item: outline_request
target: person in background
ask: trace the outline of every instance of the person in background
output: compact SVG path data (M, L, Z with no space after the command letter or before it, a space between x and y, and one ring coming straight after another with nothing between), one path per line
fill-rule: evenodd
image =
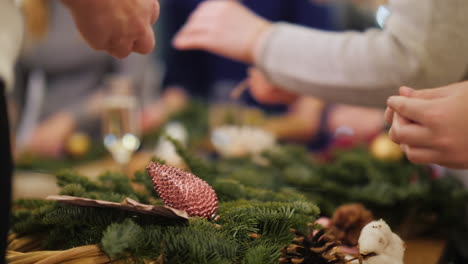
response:
M204 51L180 50L174 48L171 42L173 38L190 18L193 11L197 9L197 5L208 3L213 1L193 0L163 0L162 4L165 11L161 18L164 34L159 43L164 51L163 55L167 65L167 74L164 82L166 87L175 85L186 88L191 96L211 101L224 100L229 97L230 89L246 77L247 67L243 62L237 62L220 57ZM300 24L305 26L329 30L334 29L334 22L329 8L314 4L308 0L298 0L292 1L274 0L265 2L252 0L246 0L241 3L254 12L274 21L287 21Z
M263 127L272 132L279 138L285 140L306 143L311 150L320 150L325 148L330 141L330 137L337 129L345 126L352 129L358 138L362 139L367 138L383 128L382 113L372 110L353 108L346 106L331 106L312 97L301 97L290 106L281 103L259 102L249 91L245 92L237 102L233 102L229 97L230 90L245 78L247 71L250 78L249 83L252 88L256 85L268 87L264 77L256 70L248 70L245 64L229 60L203 51L185 50L177 50L167 45L163 41L162 45L166 46L167 75L165 79L165 85L178 85L187 89L192 96L215 103L236 103L250 106L259 107L273 116ZM359 27L357 22L350 26L348 22L337 22L333 9L329 6L315 4L308 0L286 1L280 0L267 2L251 1L245 1L241 2L250 10L273 21L286 21L324 30L333 30L347 26ZM166 30L165 35L162 39L171 40L187 21L191 13L199 5L212 4L197 0L176 0L174 1L162 1L164 12L161 19ZM370 26L370 23L359 21L361 25ZM349 115L358 112L361 116ZM232 43L240 41L232 38ZM221 33L220 37L229 37ZM363 124L362 120L370 120Z
M323 150L332 143L334 138L344 135L349 136L356 142L368 142L381 132L384 127L383 116L383 111L379 109L373 109L362 107L338 104L327 104L315 97L291 95L289 98L281 98L291 102L287 113L271 118L264 126L265 129L272 132L280 138L298 142L309 142L314 139L309 145L310 149L318 151ZM261 72L252 67L249 71L249 86L259 88L264 87L267 91L271 85Z
M63 155L65 146L68 138L77 131L85 133L96 139L100 134L100 106L107 89L106 79L126 79L130 81L134 93L144 107L156 100L158 87L158 68L152 57L134 54L123 60L116 59L103 52L98 52L89 48L74 25L72 18L64 6L60 2L53 0L35 0L33 1L23 1L22 9L26 20L26 46L18 61L16 86L14 90L13 102L15 106L16 119L10 118L17 126L16 149L19 155L24 152L43 156L56 157ZM151 113L158 114L147 107L145 117ZM153 125L144 123L147 127Z
M122 57L127 56L132 52L149 53L154 46L154 39L152 33L152 26L159 14L159 3L155 0L122 0L118 1L106 0L95 1L91 0L63 0L73 15L76 24L82 35L91 46ZM13 67L21 45L23 28L22 19L12 0L0 0L0 57L0 183L0 264L5 263L4 255L6 251L6 237L9 227L9 215L11 203L11 178L13 167L12 156L10 150L10 137L5 93L13 87ZM111 40L116 39L120 45L116 46Z
M254 91L257 87L251 87L252 92L259 101L275 96L277 103L291 94L303 94L315 96L331 102L383 107L388 97L396 93L397 88L402 85L408 85L416 88L435 87L462 80L467 77L468 55L468 36L463 25L468 24L468 2L461 0L439 1L435 0L425 1L392 0L387 4L390 12L382 29L372 29L365 32L328 32L306 28L286 23L273 23L251 12L238 1L208 1L201 4L175 38L174 43L175 47L182 50L200 49L256 66L274 86L269 86L270 90Z

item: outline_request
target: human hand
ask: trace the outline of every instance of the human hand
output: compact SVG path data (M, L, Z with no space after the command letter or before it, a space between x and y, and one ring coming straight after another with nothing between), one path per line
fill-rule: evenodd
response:
M74 130L76 125L73 116L69 113L62 112L55 115L40 124L35 130L30 141L28 142L27 147L27 151L32 153L41 155L49 157L59 157L63 152L65 143L68 137L72 134Z
M175 37L173 42L175 47L182 50L200 49L236 60L252 64L254 61L254 53L257 45L263 34L271 27L271 23L253 13L237 1L229 0L212 0L202 2L192 14L185 25Z
M262 103L268 104L272 104L279 103L288 104L292 103L297 100L299 96L295 94L275 86L271 84L259 70L255 68L249 68L248 73L248 82L252 96L258 101Z
M103 50L115 57L120 58L125 58L132 52L147 54L154 48L155 44L154 33L152 29L152 25L157 19L159 15L159 2L156 0L84 0L61 0L69 8L77 27L86 41L88 42L91 47L97 50Z
M406 88L407 96L394 96L389 98L388 103L389 108L394 111L390 136L395 142L400 144L403 150L406 154L409 160L415 163L434 163L453 168L468 168L468 142L465 138L468 132L468 116L464 114L468 111L468 82L449 85L441 88L422 90L418 91Z
M330 111L327 124L327 129L333 133L339 132L342 127L351 129L353 138L357 142L365 142L379 134L384 127L384 124L382 116L383 112L381 109L377 109L347 105L335 105Z

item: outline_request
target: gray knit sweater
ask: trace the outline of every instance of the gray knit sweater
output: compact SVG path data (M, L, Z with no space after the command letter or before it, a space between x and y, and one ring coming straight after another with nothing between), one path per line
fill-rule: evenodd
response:
M444 85L465 79L468 71L468 0L389 0L389 7L391 14L382 30L373 29L363 33L355 32L338 33L315 30L284 23L276 24L261 45L256 60L256 64L274 84L295 92L319 97L332 102L347 103L374 106L384 106L387 98L397 92L400 86L405 85L415 88L430 88Z

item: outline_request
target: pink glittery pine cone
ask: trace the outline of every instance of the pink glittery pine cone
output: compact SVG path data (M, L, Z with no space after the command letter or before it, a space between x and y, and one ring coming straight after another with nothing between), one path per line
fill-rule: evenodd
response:
M204 217L210 219L214 218L218 205L218 199L215 192L209 184L193 174L171 166L151 162L146 168L152 178L152 181L155 189L166 206L185 211L187 212L189 216L195 216Z

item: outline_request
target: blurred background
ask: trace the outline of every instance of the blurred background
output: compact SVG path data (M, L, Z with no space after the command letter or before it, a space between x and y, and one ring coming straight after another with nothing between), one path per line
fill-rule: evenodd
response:
M145 167L149 159L154 156L176 166L184 167L184 161L177 153L173 144L162 135L169 135L211 162L219 157L232 160L248 156L251 161L272 144L297 144L320 164L335 159L335 149L345 150L348 155L333 165L349 173L327 179L344 187L362 184L362 176L376 172L371 169L385 167L388 175L400 173L409 179L418 181L406 175L409 164L386 136L382 109L331 104L312 97L303 96L290 105L264 105L256 101L247 89L234 99L231 92L242 84L248 75L248 66L202 51L182 51L172 48L172 40L201 0L161 0L161 17L155 26L157 46L153 53L145 56L134 54L122 61L90 49L75 28L71 17L58 0L25 0L22 7L26 21L26 43L16 68L17 77L16 86L9 100L14 141L13 145L17 168L14 183L15 198L42 197L58 192L53 174L61 169L72 168L92 178L107 170L119 171L130 176ZM241 2L259 15L273 21L285 21L327 31L362 30L381 27L386 15L384 1L374 0L341 1L337 0L245 0ZM392 196L385 196L380 190L397 186L399 181L394 177L383 185L364 186L374 198L360 198L376 208L397 210L398 206L411 200L411 186ZM448 236L437 236L431 240L421 239L412 247L417 249L417 256L425 255L431 259L427 262L416 257L406 263L437 263ZM327 196L315 195L312 187L311 195L319 204L325 215L330 215L339 203L347 202L347 197L333 204L327 201ZM294 185L313 184L301 176L301 167L287 170L288 183ZM446 171L438 167L429 167L431 178L445 177ZM411 203L433 202L430 192L426 192L424 197ZM431 210L443 218L445 203L439 202L437 211ZM381 164L381 160L391 162L393 172ZM458 181L449 183L458 190L464 186ZM448 195L448 189L441 189L437 195ZM358 199L352 194L346 193L349 201ZM246 174L236 180L246 180L251 174ZM405 232L414 231L406 226ZM426 228L418 234L428 232Z
M191 13L201 1L191 0L160 1L163 11L155 29L158 42L156 50L147 57L135 54L124 60L118 60L89 48L74 27L72 19L61 4L54 1L23 1L23 9L26 20L27 40L17 67L17 84L11 98L10 112L15 136L15 152L18 159L28 156L63 158L70 154L70 139L83 138L72 136L79 134L94 142L103 142L106 133L103 118L111 118L104 114L107 107L104 101L110 94L134 97L135 103L132 110L138 119L134 129L138 137L158 129L170 115L194 101L205 103L212 107L239 107L249 112L248 116L255 121L281 139L304 143L313 151L323 150L330 143L330 136L339 131L345 131L362 140L376 135L383 127L380 110L331 105L314 98L304 97L292 105L263 105L255 101L247 90L234 100L230 95L232 90L247 77L247 66L203 51L180 51L173 48L171 44L174 36L184 24ZM334 31L345 30L362 30L377 26L376 13L380 1L344 1L276 0L265 3L258 1L242 1L245 5L256 13L272 21L285 21L319 29ZM284 122L292 124L287 130Z

